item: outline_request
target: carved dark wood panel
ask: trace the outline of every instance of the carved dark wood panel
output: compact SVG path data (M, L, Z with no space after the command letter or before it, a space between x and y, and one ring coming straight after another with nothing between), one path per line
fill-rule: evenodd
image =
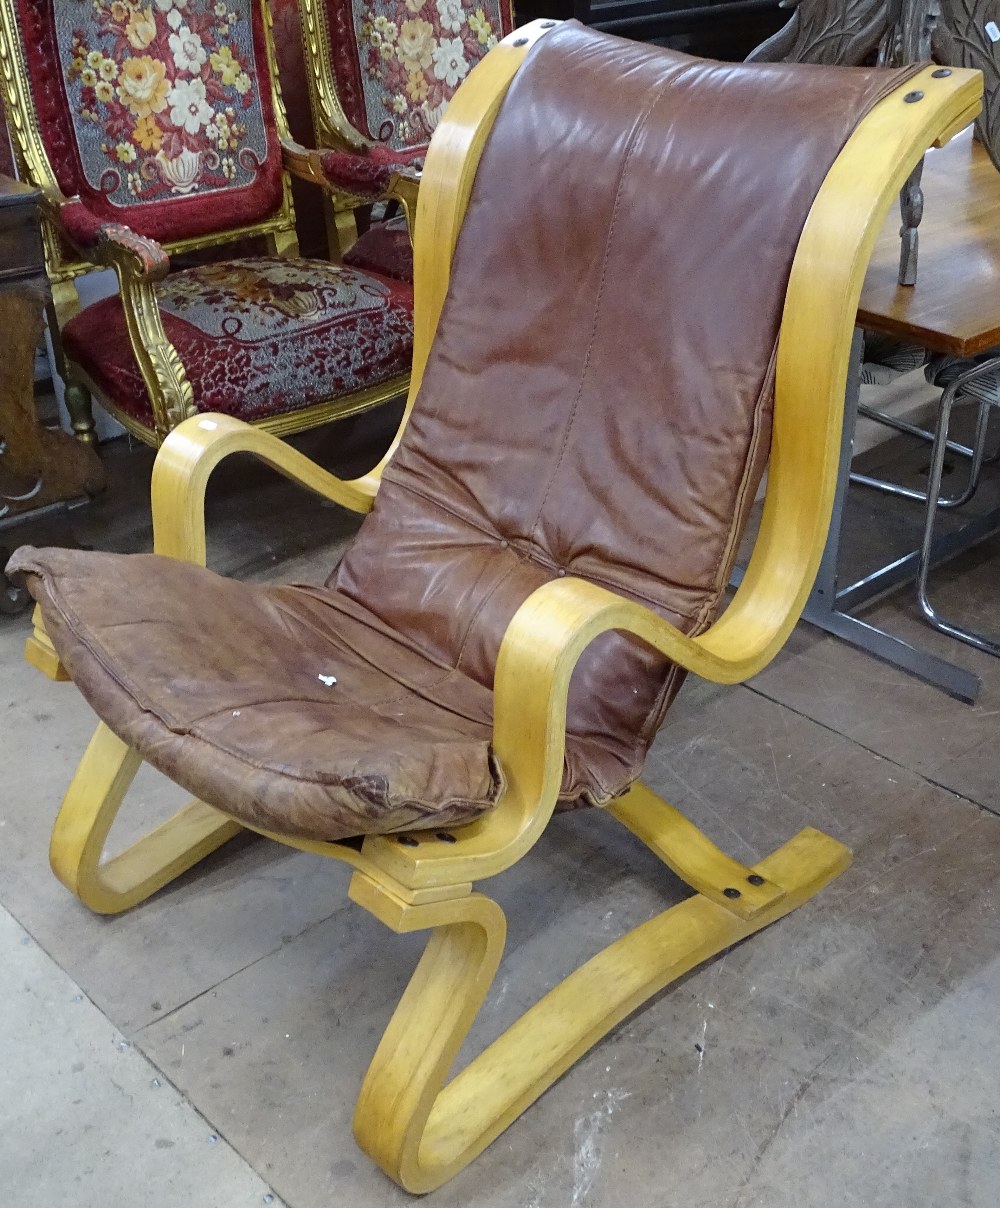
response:
M748 56L748 61L797 62L833 65L858 65L874 60L884 37L898 20L901 0L808 0L800 0L787 24Z
M932 33L934 57L938 62L981 70L985 78L985 91L983 112L976 125L977 134L989 153L994 165L1000 169L1000 0L940 0L940 17Z

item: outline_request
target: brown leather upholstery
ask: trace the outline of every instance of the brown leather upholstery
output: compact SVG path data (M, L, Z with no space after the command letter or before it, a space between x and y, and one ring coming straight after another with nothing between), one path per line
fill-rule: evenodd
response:
M542 39L515 80L488 142L457 249L451 285L417 407L372 512L326 590L237 586L201 570L159 560L49 551L19 553L59 653L96 711L153 763L215 805L274 831L327 838L462 819L495 803L502 774L489 757L492 675L503 632L527 595L556 575L575 574L642 601L690 633L703 629L715 613L768 450L773 356L790 265L805 217L827 170L858 120L906 72L706 63L569 25ZM608 634L584 654L571 687L564 800L607 802L633 780L679 681L677 671L635 640Z

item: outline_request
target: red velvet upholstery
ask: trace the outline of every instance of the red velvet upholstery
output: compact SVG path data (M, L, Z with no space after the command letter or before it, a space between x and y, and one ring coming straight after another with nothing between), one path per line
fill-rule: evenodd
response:
M297 0L268 0L272 18L273 38L283 101L292 137L304 146L313 147L315 142L303 49L300 16ZM327 244L326 226L321 191L307 182L293 178L291 183L300 245L304 255L324 255Z
M511 0L325 0L332 62L338 96L346 117L361 134L396 150L426 146L444 110L462 80L495 42L514 29Z
M322 157L322 169L328 181L342 190L376 199L385 193L395 172L401 169L422 167L427 146L419 146L406 151L398 151L376 144L371 147L367 153L328 151Z
M134 7L123 0L16 0L40 131L61 190L70 197L77 196L98 219L126 224L138 233L162 241L225 230L265 218L279 207L282 195L281 150L276 137L261 10L255 0L154 0L146 7Z
M354 268L409 282L413 280L413 249L405 216L400 216L389 220L373 224L355 243L343 258L344 264Z
M182 359L199 411L222 411L250 422L363 390L408 372L412 353L412 289L407 284L316 261L263 257L205 265L173 273L156 288L165 330ZM147 393L130 345L120 301L116 296L89 306L62 328L66 353L82 367L111 402L149 427L153 421Z

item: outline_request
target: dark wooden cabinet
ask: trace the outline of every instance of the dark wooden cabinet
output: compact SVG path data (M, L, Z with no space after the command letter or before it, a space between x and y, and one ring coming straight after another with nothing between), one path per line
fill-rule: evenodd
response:
M38 192L5 176L0 176L0 405L0 531L10 526L16 519L50 505L97 492L104 484L103 469L95 451L61 430L47 428L38 422L34 402L34 358L43 332L44 312L49 296L38 223ZM17 598L4 581L0 583L0 611L10 611Z

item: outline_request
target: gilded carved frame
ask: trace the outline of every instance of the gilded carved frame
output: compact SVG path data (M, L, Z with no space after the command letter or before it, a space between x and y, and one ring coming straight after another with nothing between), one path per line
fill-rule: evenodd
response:
M337 150L365 153L374 142L362 134L347 117L340 100L331 58L332 39L325 0L298 0L308 89L316 140L322 146ZM334 191L327 197L332 209L331 248L340 255L347 251L358 236L354 210L372 204L372 198ZM394 173L384 197L399 202L406 216L412 241L418 212L417 202L420 172L409 170ZM500 0L509 13L513 25L513 10L508 0Z
M178 353L165 334L153 286L169 271L169 261L151 268L139 252L142 245L157 247L125 230L124 239L102 239L98 245L99 257L92 259L69 253L59 231L59 209L75 200L62 194L39 132L39 126L13 0L0 0L0 88L19 175L42 190L43 245L53 296L53 338L61 376L67 381L67 403L74 412L74 392L83 390L86 413L86 392L91 392L130 433L146 443L159 445L173 427L196 413L192 389ZM67 366L58 338L58 329L80 309L74 278L110 266L118 277L128 332L150 400L155 424L151 430L113 405L78 366ZM256 0L263 12L266 56L270 73L276 137L286 162L282 177L282 200L276 212L262 221L199 237L163 242L162 249L169 257L247 239L266 238L273 255L294 256L299 251L287 160L293 148L280 89L270 7L265 0ZM408 375L402 375L380 386L294 412L258 421L257 426L276 435L286 435L346 417L400 396L406 390ZM92 423L75 412L73 417L78 436L92 440Z

